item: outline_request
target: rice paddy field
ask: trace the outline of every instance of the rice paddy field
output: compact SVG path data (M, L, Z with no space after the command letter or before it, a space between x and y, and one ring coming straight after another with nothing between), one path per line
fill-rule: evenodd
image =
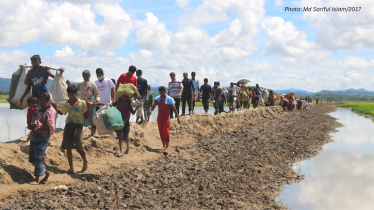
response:
M351 107L353 111L354 110L361 113L367 114L374 115L374 102L348 102L348 103L336 105L339 107Z

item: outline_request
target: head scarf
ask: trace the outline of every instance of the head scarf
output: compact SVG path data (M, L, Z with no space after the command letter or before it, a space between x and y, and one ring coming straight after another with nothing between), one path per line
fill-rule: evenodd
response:
M49 92L50 98L48 102L44 108L41 105L41 101L39 98L38 107L38 117L39 123L45 113L47 117L47 122L45 123L49 126L50 132L50 136L52 136L55 130L55 111L53 107L51 107L52 101L53 103L53 98L51 94ZM43 126L42 124L41 126Z

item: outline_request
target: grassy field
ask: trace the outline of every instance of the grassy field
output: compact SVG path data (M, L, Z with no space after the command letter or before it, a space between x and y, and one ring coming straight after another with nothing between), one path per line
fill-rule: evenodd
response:
M8 103L8 101L6 99L2 98L0 98L0 103Z
M347 102L349 103L341 104L340 104L336 106L343 107L352 107L352 109L361 113L367 114L374 115L374 103L364 102Z

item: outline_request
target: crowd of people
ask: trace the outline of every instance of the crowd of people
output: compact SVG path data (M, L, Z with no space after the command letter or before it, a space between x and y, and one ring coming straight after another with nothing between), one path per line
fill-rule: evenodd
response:
M130 116L136 114L136 123L144 124L149 121L154 109L158 106L157 122L163 146L162 151L167 154L170 140L170 119L175 117L180 125L181 123L180 116L186 115L186 102L188 107L188 114L194 114L197 101L201 99L206 115L209 110L209 104L213 102L214 114L224 112L224 105L228 104L229 112L242 109L249 109L251 103L257 109L263 90L257 83L254 87L231 82L228 88L222 87L219 81L215 81L213 87L208 83L208 79L204 78L204 84L200 85L195 72L191 72L191 79L187 73L183 73L183 81L178 80L174 72L170 72L170 81L166 87L162 86L158 88L159 95L155 98L151 92L151 87L143 76L143 71L133 66L129 67L128 72L121 74L117 80L106 78L102 68L96 68L96 81L91 81L91 73L88 69L82 72L83 81L76 85L72 84L67 80L68 87L67 89L68 99L61 108L53 102L53 96L48 92L47 87L48 78L54 76L47 67L41 66L41 59L38 54L31 57L32 68L28 73L24 82L27 88L21 100L32 90L32 97L27 99L28 106L27 121L28 127L31 131L29 136L30 146L29 161L34 164L35 168L33 185L47 182L50 174L44 163L45 151L49 143L49 139L55 129L55 114L67 115L61 148L66 149L69 166L65 173L74 173L72 149L76 149L84 161L81 172L85 172L88 168L88 160L82 145L83 133L83 127L91 127L91 136L95 135L96 129L93 119L95 112L107 105L117 108L121 115L124 127L116 132L119 143L118 157L128 153L129 149ZM139 101L134 110L132 104L132 98L127 95L116 95L118 89L123 84L131 84L135 87L136 95ZM292 111L293 97L287 96L281 98L281 104L285 110L287 106ZM275 105L276 99L273 92L269 90L269 97L264 100L267 106ZM303 100L297 100L297 110L307 108ZM125 140L127 148L123 153L122 145ZM39 179L42 175L46 175L40 182ZM60 68L60 72L64 72L64 68ZM182 103L181 114L179 104Z

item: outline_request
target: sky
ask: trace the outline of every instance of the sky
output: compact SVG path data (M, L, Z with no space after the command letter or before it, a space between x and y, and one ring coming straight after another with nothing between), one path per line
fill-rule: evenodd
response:
M206 77L212 85L214 81L220 81L222 85L245 78L250 80L250 84L275 89L295 88L314 92L322 90L342 90L352 88L362 88L374 91L374 62L373 58L374 38L374 4L369 0L357 0L353 2L346 0L296 0L292 1L280 0L161 0L157 1L145 0L77 0L62 1L56 0L0 0L0 77L9 78L19 65L24 64L30 65L30 55L39 54L42 58L42 65L65 69L64 78L76 82L83 80L81 74L83 70L91 70L92 80L96 80L95 72L96 68L102 68L106 77L116 79L132 65L143 70L143 77L153 86L167 85L170 72L175 72L178 79L182 80L182 73L195 71L200 84ZM354 6L357 12L311 11L286 11L285 8L324 7L345 8Z

